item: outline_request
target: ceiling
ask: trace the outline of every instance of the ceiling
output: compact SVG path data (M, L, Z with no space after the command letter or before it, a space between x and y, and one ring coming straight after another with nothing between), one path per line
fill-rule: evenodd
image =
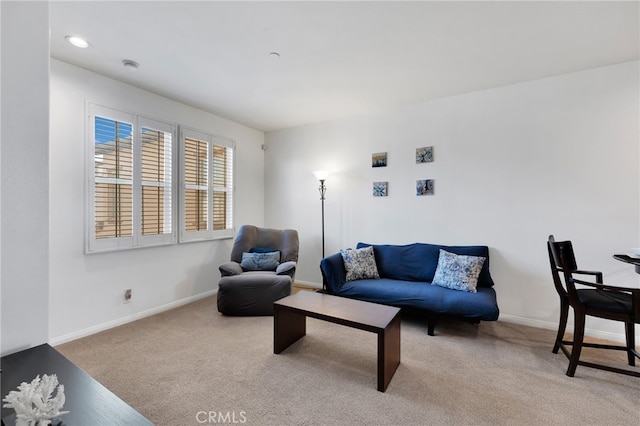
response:
M406 104L640 59L640 11L638 2L419 2L363 2L290 2L148 1L134 2L51 1L51 56L266 132L356 115ZM66 35L80 35L92 43L89 49L78 49L65 42ZM130 59L141 64L137 71L127 70L121 60Z

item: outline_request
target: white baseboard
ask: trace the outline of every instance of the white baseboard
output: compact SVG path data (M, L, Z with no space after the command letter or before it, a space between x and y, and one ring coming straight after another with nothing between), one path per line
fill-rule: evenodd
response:
M71 333L53 338L49 339L49 345L54 346L59 345L125 324L140 319L164 312L213 295L217 293L217 288L210 291L176 301L154 308L104 323ZM501 314L499 320L505 322L551 330L557 330L557 323L538 320L510 315ZM586 328L585 331L585 336L622 343L626 342L624 333L614 333L595 330ZM320 289L322 288L321 284L296 279L296 283L310 287ZM568 333L572 332L572 325L568 323L567 328Z
M322 288L322 284L318 284L318 283L300 280L296 279L294 283L299 284L313 288L320 289Z
M557 331L558 327L557 323L538 320L515 316L510 315L500 314L499 320L506 322L522 325L545 329ZM626 339L624 333L616 333L600 331L587 328L585 328L585 336L621 343L625 343ZM573 327L571 324L567 324L566 333L573 333Z
M193 296L140 312L100 324L71 333L49 339L49 345L54 346L65 343L94 334L147 317L157 314L194 302L203 298L217 294L217 289L209 291Z

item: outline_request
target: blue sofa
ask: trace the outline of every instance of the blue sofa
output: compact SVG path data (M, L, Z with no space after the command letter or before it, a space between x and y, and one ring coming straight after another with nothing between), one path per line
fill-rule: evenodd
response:
M487 246L449 246L419 243L404 245L373 245L359 242L356 248L372 246L380 279L359 279L346 282L346 269L340 252L324 258L320 264L325 290L329 294L399 307L409 311L416 311L427 317L428 334L433 336L437 319L444 316L460 318L473 322L498 320L499 312L494 285L489 270L489 251ZM431 284L438 264L440 249L460 255L479 256L486 258L478 277L477 292L459 291Z

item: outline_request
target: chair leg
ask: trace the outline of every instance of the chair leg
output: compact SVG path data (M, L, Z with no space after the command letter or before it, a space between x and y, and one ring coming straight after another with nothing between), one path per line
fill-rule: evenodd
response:
M578 312L574 307L574 335L572 348L569 366L566 373L567 376L572 377L574 376L575 372L580 356L584 338L585 316L584 312Z
M635 337L634 322L629 322L625 324L627 348L628 364L631 366L635 366L635 356L633 352L635 348Z
M564 335L566 327L568 316L569 310L569 306L568 302L565 298L561 298L560 315L558 331L555 342L552 352L557 354L562 342Z
M437 318L435 317L430 317L432 318L428 318L427 322L428 330L428 335L430 336L434 336L435 334L434 332L437 321Z

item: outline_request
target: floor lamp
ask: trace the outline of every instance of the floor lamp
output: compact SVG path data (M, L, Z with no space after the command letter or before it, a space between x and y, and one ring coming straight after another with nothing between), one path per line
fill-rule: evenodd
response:
M315 177L319 180L320 184L319 188L321 204L322 218L322 258L326 257L325 256L325 238L324 215L324 205L326 189L325 181L329 174L328 172L323 170L313 172Z

